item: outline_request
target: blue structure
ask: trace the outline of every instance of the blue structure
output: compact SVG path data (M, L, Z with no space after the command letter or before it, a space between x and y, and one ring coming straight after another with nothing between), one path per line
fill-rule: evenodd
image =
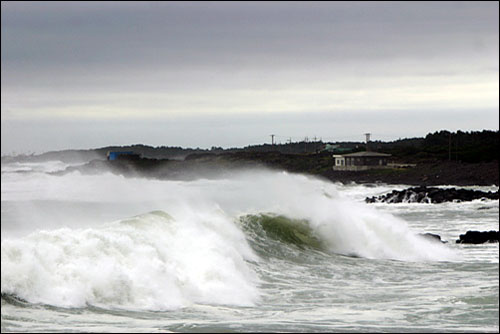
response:
M117 160L121 155L122 157L123 158L133 158L131 159L137 158L140 156L132 151L108 151L107 154L107 160L114 161L112 160Z

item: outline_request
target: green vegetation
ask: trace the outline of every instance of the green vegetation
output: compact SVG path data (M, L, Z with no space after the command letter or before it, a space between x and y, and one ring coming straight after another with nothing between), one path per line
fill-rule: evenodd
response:
M399 158L408 162L417 162L435 160L446 160L472 163L498 161L499 153L499 131L494 131L484 130L480 132L478 131L467 132L459 131L456 132L442 131L427 134L425 138L417 138L405 139L387 143L380 142L376 142L376 147L382 152L392 154L394 158Z

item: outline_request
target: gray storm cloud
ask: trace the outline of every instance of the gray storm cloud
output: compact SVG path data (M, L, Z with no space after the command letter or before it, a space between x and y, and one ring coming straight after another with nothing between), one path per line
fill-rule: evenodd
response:
M9 122L69 122L81 119L99 121L104 130L109 120L144 119L146 123L155 119L177 123L176 115L188 115L194 119L204 119L200 115L238 120L237 113L261 118L272 113L280 114L285 124L291 113L353 113L348 122L354 123L362 111L377 111L383 119L384 109L408 119L421 119L414 110L443 112L437 119L446 119L451 110L457 109L461 115L484 109L482 127L492 124L498 109L498 2L167 2L2 2L1 58L2 68L2 129L9 128ZM446 121L436 124L419 123L422 136L432 127L447 127ZM19 140L2 135L2 149ZM229 145L222 137L212 139L214 145ZM471 122L450 125L464 128ZM303 126L319 132L315 124ZM128 140L117 136L116 141ZM193 143L178 144L198 146Z

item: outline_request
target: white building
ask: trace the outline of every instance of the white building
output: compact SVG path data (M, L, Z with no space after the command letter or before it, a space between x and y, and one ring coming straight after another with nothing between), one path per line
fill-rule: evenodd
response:
M333 169L334 170L356 171L363 170L379 168L388 168L388 159L391 155L377 152L363 151L364 152L359 152L341 155L333 155L335 162Z

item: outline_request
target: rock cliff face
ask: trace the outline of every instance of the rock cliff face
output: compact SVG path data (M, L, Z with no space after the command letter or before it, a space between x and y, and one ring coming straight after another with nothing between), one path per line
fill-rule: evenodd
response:
M478 199L499 199L499 192L486 192L474 190L460 189L453 188L445 189L433 187L419 186L421 187L416 187L410 188L400 191L395 190L390 193L384 195L371 197L364 200L368 203L440 203L454 201L470 201Z

